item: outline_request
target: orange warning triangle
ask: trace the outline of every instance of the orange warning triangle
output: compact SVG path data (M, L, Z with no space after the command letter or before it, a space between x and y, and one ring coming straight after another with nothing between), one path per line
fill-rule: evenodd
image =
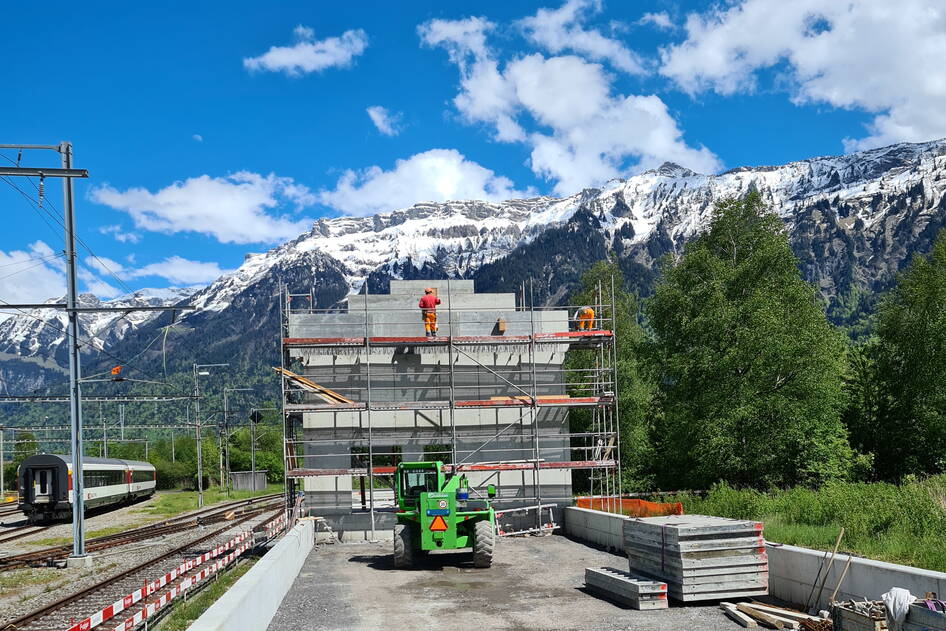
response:
M446 523L444 519L441 515L437 515L431 523L429 527L429 531L446 531L448 528Z

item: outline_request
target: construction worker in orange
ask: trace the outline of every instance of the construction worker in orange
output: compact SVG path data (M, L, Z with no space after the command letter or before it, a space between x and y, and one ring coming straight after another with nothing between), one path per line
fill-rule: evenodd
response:
M594 320L595 314L593 308L586 306L581 308L576 312L577 330L590 330L594 328Z
M441 304L441 300L436 296L433 288L429 287L424 289L424 294L419 301L418 306L421 310L422 320L424 324L426 337L433 337L437 335L437 319L436 306Z

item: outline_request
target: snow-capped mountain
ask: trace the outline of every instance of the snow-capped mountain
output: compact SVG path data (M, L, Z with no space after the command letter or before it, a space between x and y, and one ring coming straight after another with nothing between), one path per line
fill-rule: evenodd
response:
M0 323L0 353L27 358L51 360L62 365L67 361L65 343L68 318L64 312L57 310L33 309L24 314L11 317ZM156 312L132 311L127 313L119 312L86 313L79 316L80 334L83 344L88 346L87 353L114 345L129 333L158 316ZM182 288L173 287L161 289L145 288L119 297L103 301L91 294L80 294L78 303L83 307L115 307L168 306L177 304L191 296L197 288ZM45 301L49 303L64 303L66 298L61 297Z
M330 307L367 285L370 292L383 291L391 278L474 278L479 291L516 291L521 281L533 279L537 301L552 303L565 299L586 267L607 256L616 256L630 284L646 293L655 276L654 261L667 253L677 253L707 226L716 200L756 190L784 221L804 275L830 299L855 289L874 291L886 287L914 252L927 252L938 229L946 226L946 141L898 145L837 157L815 158L772 167L737 168L718 175L705 175L671 164L564 198L543 197L497 203L478 201L423 202L399 211L363 218L344 217L318 220L308 232L267 252L247 255L242 266L189 297L199 310L183 314L168 347L184 362L186 357L233 362L233 357L264 364L275 360L278 344L278 294L281 283L296 293L313 293L317 307ZM148 343L162 324L152 313L121 318L111 314L87 323L90 334L117 354L147 357ZM0 352L21 357L54 357L49 350L61 342L61 333L18 316L0 324Z

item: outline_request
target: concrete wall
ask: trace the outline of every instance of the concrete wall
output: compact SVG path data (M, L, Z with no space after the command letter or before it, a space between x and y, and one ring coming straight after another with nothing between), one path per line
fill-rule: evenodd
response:
M230 471L230 483L234 489L244 491L265 490L267 485L266 475L268 470L257 470L255 473L251 471ZM255 478L255 486L254 483L254 476Z
M288 592L313 546L314 540L314 520L302 520L293 528L220 598L189 627L189 631L257 631L267 628L284 597Z
M837 597L838 600L859 599L880 599L881 595L893 587L908 589L912 594L922 597L928 590L941 595L946 594L946 573L932 571L901 565L854 557ZM787 602L804 604L812 590L812 585L825 556L825 552L794 546L769 544L767 548L770 571L770 593ZM838 582L848 559L847 555L839 554L835 559L828 576L819 607L826 608L827 601ZM815 587L815 596L819 590Z
M836 598L840 600L859 599L876 599L893 587L902 587L919 597L930 591L946 595L946 573L854 557ZM824 552L800 547L769 543L766 547L769 564L769 594L788 603L804 605L812 592L812 587L825 556ZM564 510L564 526L566 535L601 546L623 554L623 523L628 517L587 509L569 507ZM828 599L838 582L849 557L840 553L836 558L828 575L818 608L826 608ZM816 596L822 579L818 579L818 585L813 588Z

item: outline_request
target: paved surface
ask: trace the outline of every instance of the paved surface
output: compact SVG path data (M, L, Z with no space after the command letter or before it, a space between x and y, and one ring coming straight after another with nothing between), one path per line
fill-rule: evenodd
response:
M642 631L736 630L715 605L678 607L652 611L635 611L596 597L583 590L584 567L597 566L628 567L625 557L600 551L560 536L543 537L502 539L497 542L496 561L491 569L474 569L469 554L432 554L415 570L394 570L391 561L390 543L323 545L313 550L270 625L269 631L357 629L508 629L512 630L553 629L622 629Z

